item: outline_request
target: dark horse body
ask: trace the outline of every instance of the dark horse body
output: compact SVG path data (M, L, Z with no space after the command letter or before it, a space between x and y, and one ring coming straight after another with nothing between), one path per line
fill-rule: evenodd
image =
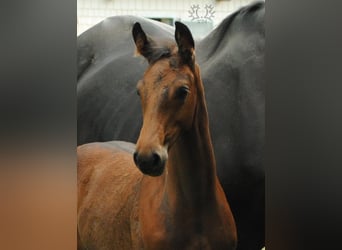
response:
M265 42L264 19L265 3L256 3L245 7L227 17L218 27L202 40L196 43L196 57L201 69L202 80L206 90L206 96L211 128L212 139L217 161L217 172L230 204L236 222L238 235L238 250L254 249L259 250L264 244L264 168L262 162L262 156L264 144L264 95L265 79L264 50ZM78 37L78 144L96 141L121 140L136 142L142 124L141 115L141 110L133 83L137 82L147 66L146 62L133 57L134 43L131 38L131 28L137 20L145 27L145 31L154 38L160 38L167 41L172 39L174 31L172 27L140 18L139 17L116 17L108 19Z

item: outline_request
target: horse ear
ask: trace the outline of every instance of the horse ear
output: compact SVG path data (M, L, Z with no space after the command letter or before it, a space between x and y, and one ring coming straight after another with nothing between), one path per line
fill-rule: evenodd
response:
M147 37L140 24L141 23L136 22L133 27L132 32L133 37L136 47L138 55L139 54L143 56L150 62L150 58L152 54L152 43L153 43L151 39Z
M178 46L178 53L184 63L190 65L191 67L194 63L194 41L191 33L188 27L182 23L177 21L175 23L176 27L175 34L175 39Z

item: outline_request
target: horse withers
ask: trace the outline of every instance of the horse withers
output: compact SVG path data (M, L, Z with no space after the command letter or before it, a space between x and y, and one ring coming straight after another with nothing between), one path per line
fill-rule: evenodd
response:
M78 147L78 249L236 249L237 234L234 220L227 200L216 174L216 166L209 128L209 124L204 92L198 65L195 62L194 43L190 30L183 24L176 21L175 39L177 43L162 47L145 33L138 22L134 24L132 32L138 54L144 56L150 65L136 87L141 100L143 117L143 125L136 145L118 141L86 144Z

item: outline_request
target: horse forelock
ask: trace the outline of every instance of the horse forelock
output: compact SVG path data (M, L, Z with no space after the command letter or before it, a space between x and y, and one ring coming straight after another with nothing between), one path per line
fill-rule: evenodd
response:
M168 58L169 60L169 66L174 69L176 69L187 63L182 62L182 61L179 56L179 50L177 44L173 43L157 43L150 47L149 57L149 61L150 65L151 65L163 59ZM193 50L193 55L195 55L195 53Z
M185 66L187 66L190 70L190 71L193 76L196 74L195 65L191 65L187 63L183 62L179 55L179 52L177 44L173 43L157 43L152 47L151 48L151 53L149 59L150 67L157 64L158 63L162 63L158 65L162 66L161 67L160 70L165 69L176 71L180 70ZM156 82L160 82L162 79L165 73L161 73L161 71L155 76L156 80Z
M163 43L154 43L149 49L149 59L148 57L149 62L151 65L160 60L164 58L170 58L174 53L175 44Z

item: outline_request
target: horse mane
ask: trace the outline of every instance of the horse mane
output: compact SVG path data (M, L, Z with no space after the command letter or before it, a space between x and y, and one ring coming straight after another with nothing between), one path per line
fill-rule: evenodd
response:
M245 17L260 18L260 16L255 16L255 14L265 6L265 1L256 1L237 10L227 17L210 33L200 42L206 45L205 50L207 55L211 55L214 54L220 45L223 39L231 28L234 21L240 20L240 22L245 22L249 19ZM214 40L217 43L213 43Z
M237 11L240 15L249 14L251 14L263 7L264 7L265 3L264 1L257 1L255 2L254 2L241 8Z

